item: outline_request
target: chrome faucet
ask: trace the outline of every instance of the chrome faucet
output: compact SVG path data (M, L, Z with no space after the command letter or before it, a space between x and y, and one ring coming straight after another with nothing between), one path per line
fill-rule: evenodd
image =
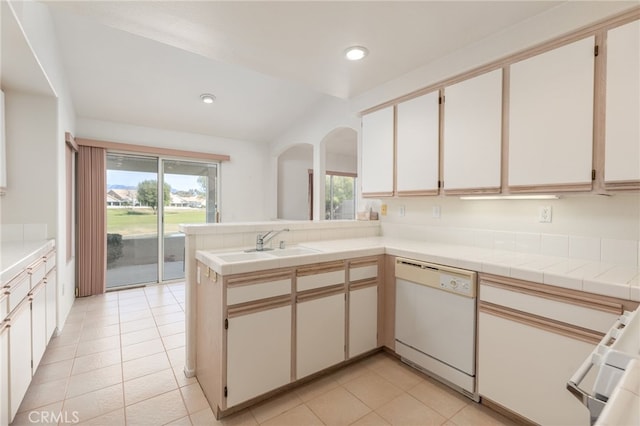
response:
M287 232L290 230L287 228L276 231L272 230L262 235L258 234L256 238L256 251L263 251L265 250L264 245L266 243L272 239L274 237L282 232Z

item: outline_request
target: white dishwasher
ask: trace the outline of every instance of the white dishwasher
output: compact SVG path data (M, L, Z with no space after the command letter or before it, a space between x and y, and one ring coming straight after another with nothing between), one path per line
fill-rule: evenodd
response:
M424 371L431 376L447 384L475 401L479 400L475 382L476 370L476 295L477 281L476 272L403 258L397 258L395 266L396 288L395 351L404 361Z

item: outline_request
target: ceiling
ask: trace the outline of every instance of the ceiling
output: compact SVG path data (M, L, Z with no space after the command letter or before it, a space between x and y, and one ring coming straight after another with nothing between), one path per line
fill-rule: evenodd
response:
M559 5L560 1L377 1L255 2L233 1L46 1L52 12L63 62L77 116L82 117L252 141L270 142L308 112L332 98L349 99L428 63ZM343 50L353 44L365 45L370 51L370 55L360 62L345 61ZM205 105L198 98L205 91L218 97L213 104Z

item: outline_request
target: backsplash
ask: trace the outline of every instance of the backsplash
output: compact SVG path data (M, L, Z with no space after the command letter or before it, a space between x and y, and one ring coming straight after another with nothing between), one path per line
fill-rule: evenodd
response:
M2 224L0 227L0 241L5 242L32 241L44 240L47 239L47 224Z

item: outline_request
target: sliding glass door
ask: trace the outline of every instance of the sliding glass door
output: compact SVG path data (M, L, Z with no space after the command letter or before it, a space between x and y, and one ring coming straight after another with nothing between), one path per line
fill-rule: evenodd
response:
M111 153L107 157L107 288L118 287L183 279L184 275L184 236L178 229L180 223L209 223L217 221L217 191L218 164Z
M163 240L163 280L170 280L182 279L184 275L184 234L179 232L178 227L180 223L212 223L217 222L217 163L203 163L179 160L162 160L164 184L170 187L169 200L164 201Z

